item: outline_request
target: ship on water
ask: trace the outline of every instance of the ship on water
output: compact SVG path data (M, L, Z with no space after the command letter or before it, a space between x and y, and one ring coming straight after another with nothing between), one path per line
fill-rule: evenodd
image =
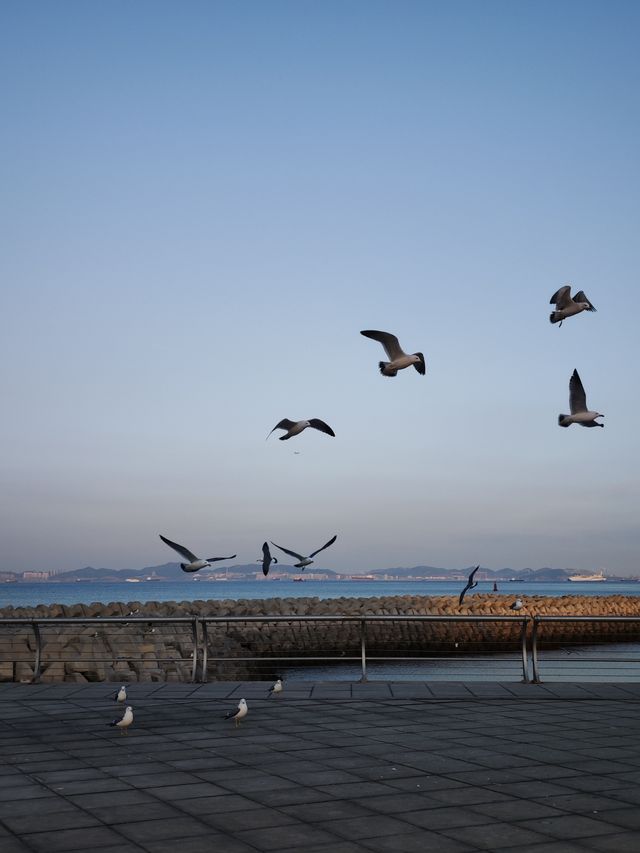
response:
M586 575L578 574L569 576L568 580L574 582L599 582L606 581L606 578L602 570L599 572L594 574Z

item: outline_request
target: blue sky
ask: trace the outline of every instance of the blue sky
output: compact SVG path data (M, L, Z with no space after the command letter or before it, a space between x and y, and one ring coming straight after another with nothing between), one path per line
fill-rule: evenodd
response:
M413 565L558 566L638 575L639 530L637 279L639 266L640 7L627 2L269 2L7 3L0 8L2 234L2 369L0 569L68 569L90 564L124 569L173 559L158 532L205 553L236 553L244 563L257 558L265 538L304 552L339 534L319 564L340 571ZM357 334L366 327L394 331L407 350L425 352L427 376L406 370L393 380L378 375L379 346ZM568 408L568 378L578 368L590 405L605 413L605 430L559 429L556 415ZM565 282L584 290L599 310L551 327L549 296ZM280 418L321 417L335 428L336 439L310 431L287 443L263 437Z

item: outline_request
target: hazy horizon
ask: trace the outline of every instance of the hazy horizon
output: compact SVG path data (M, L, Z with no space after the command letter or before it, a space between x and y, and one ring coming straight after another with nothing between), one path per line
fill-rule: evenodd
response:
M628 576L638 572L640 497L637 427L640 350L635 318L640 258L639 4L631 2L417 2L224 2L50 3L9 0L0 7L3 227L2 421L0 425L0 570L151 566L173 558L160 533L200 554L238 554L257 560L264 539L309 552L337 534L321 565L351 573L392 566L566 567ZM409 368L393 379L378 374L383 348L358 333L370 328L395 332L407 351L425 353L426 377ZM590 406L605 414L603 430L557 427L558 413L568 411L568 377L578 368ZM559 328L549 323L550 295L565 283L584 290L598 312L570 318ZM286 443L264 436L282 418L322 418L335 429L335 439L310 429Z

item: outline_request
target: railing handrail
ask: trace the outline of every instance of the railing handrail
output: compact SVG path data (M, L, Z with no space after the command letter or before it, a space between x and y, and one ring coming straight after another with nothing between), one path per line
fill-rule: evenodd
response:
M538 615L532 617L534 622L599 622L603 621L620 622L640 622L640 613L636 616L599 615L581 616Z

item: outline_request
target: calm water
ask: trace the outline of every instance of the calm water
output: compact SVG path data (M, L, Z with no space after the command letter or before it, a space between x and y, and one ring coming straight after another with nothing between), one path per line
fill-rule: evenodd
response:
M246 581L198 581L190 580L171 582L156 581L133 583L122 582L112 583L77 582L73 583L0 583L0 606L35 606L39 604L66 604L121 601L125 602L172 601L240 599L258 599L302 597L336 598L373 597L404 595L427 595L434 596L459 594L463 584L456 582L424 581L366 581L360 582L338 581ZM499 594L559 596L564 595L617 595L640 596L640 582L535 583L499 582ZM487 593L492 591L492 583L483 583L467 596L470 600L476 592Z

